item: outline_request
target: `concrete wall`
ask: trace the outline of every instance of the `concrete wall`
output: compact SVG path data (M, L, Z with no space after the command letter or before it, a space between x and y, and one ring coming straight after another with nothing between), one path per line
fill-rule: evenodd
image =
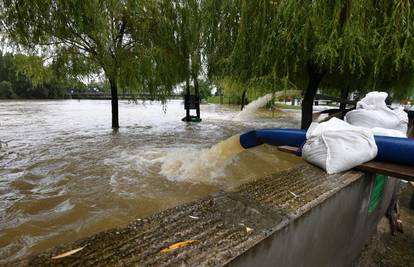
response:
M384 199L373 213L368 214L368 207L374 178L365 176L362 172L350 171L331 175L311 165L305 163L297 167L270 175L243 185L233 192L220 192L199 200L159 212L148 217L135 220L125 227L112 229L77 241L59 246L10 264L14 266L54 266L58 265L73 266L220 266L225 265L248 266L350 266L357 257L368 238L376 229L377 223L384 213L391 198L396 180L390 178L385 185ZM190 244L167 253L161 253L162 250L185 240L196 240ZM73 255L55 260L53 257L81 247L83 249Z
M376 230L377 224L387 208L398 180L390 177L384 186L384 196L381 203L374 212L368 215L368 205L374 180L373 176L367 176L350 184L323 202L270 236L232 261L229 265L236 266L324 266L351 266L370 237Z

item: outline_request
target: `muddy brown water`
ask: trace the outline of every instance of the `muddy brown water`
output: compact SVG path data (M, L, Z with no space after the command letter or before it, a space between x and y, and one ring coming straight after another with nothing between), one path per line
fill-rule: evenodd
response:
M120 130L115 134L110 127L110 102L94 100L61 100L57 101L0 101L0 263L5 263L54 246L90 235L106 229L125 225L130 221L176 205L200 198L220 190L230 190L243 183L296 165L301 161L294 156L278 152L274 147L264 146L244 151L235 156L228 157L229 144L209 149L214 145L234 135L251 129L263 127L299 127L299 117L297 113L277 113L274 119L266 111L244 121L235 121L239 108L216 105L202 105L201 112L203 119L201 123L186 124L180 120L184 113L182 101L169 101L165 114L160 103L129 103L125 101L120 101Z

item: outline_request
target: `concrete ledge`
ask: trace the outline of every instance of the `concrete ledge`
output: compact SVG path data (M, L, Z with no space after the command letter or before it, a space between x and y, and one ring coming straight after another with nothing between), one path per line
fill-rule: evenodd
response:
M149 217L133 221L126 228L114 229L68 244L63 245L14 263L12 265L64 265L79 266L170 265L213 266L229 264L233 265L260 266L348 266L356 257L369 236L373 232L389 201L393 188L393 180L388 180L382 203L375 213L368 215L367 210L373 179L360 172L352 171L334 175L328 175L319 169L305 163L299 167L270 176L241 186L236 192L218 193L203 199L160 212ZM175 243L191 239L197 241L192 244L164 254L159 252ZM61 259L53 260L52 256L80 247L84 247L81 251Z

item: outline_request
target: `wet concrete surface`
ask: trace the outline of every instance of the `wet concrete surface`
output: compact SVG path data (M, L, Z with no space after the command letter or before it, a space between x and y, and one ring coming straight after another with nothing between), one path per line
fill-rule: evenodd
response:
M414 266L414 209L411 208L409 204L411 196L414 190L410 185L406 184L402 189L399 197L400 209L400 219L402 220L404 233L397 232L395 236L391 235L388 221L384 216L378 225L378 231L371 239L362 252L359 260L355 265L355 267L405 267Z
M146 218L138 219L130 223L127 227L106 231L73 243L65 244L17 262L11 263L11 265L23 266L27 265L38 266L52 265L57 266L125 266L129 265L152 266L188 265L195 266L201 265L212 266L224 265L247 250L277 231L345 187L363 177L362 173L353 171L334 175L329 175L319 169L305 163L298 167L272 175L244 185L234 192L221 192L196 201L160 212ZM195 240L195 242L167 253L160 253L160 251L176 243L188 240ZM77 248L84 248L75 254L59 259L52 259L52 257Z

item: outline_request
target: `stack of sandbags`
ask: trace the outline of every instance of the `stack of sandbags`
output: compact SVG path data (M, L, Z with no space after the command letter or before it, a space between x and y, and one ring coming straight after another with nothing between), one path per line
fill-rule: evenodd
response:
M322 123L312 123L306 135L307 139L302 149L302 155L305 160L324 169L330 174L348 170L352 168L375 158L378 150L374 139L374 135L390 136L395 137L406 137L408 122L408 114L401 108L392 110L386 106L385 100L389 94L383 92L370 92L362 100L357 103L356 109L347 113L344 121L334 118Z
M345 118L346 122L352 125L372 129L375 135L381 135L397 137L406 137L408 124L408 114L401 108L399 108L392 110L388 108L385 101L388 95L386 92L378 92L374 91L367 94L362 100L358 102L355 110L348 112Z

